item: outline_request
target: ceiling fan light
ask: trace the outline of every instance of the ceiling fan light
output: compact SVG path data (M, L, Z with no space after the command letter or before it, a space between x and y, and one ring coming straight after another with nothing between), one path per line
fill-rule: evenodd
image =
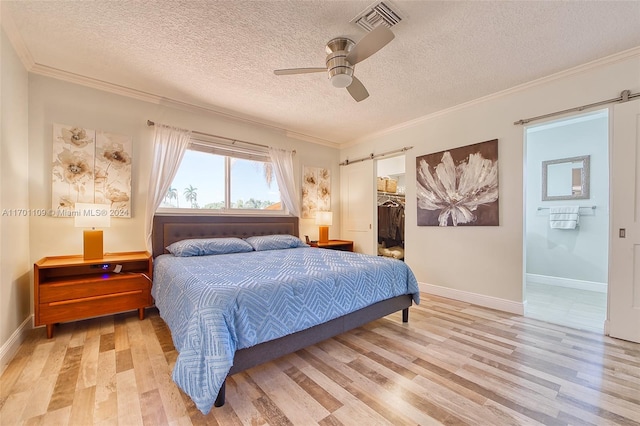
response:
M331 82L334 87L341 88L345 88L349 86L352 82L352 76L351 76L347 74L336 74L331 77Z

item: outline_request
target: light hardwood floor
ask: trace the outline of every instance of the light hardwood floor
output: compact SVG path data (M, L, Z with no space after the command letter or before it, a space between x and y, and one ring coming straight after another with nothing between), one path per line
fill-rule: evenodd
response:
M604 323L606 319L607 303L607 294L605 293L536 283L527 283L526 288L527 303L526 316L570 327L602 333L604 332Z
M47 340L44 329L33 330L0 378L0 425L26 424L77 425L103 424L136 425L190 424L303 425L445 424L492 425L546 424L551 425L640 425L640 345L613 339L596 333L574 329L422 294L422 304L411 308L409 324L402 324L398 313L227 379L227 404L203 416L171 380L171 371L177 355L167 328L154 309L148 310L146 319L139 322L136 312L59 325L53 339Z

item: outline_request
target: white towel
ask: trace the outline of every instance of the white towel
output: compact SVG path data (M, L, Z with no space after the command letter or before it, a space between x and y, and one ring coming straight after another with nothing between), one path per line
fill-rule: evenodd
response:
M579 206L559 206L550 208L549 220L550 228L555 229L575 229L579 223Z

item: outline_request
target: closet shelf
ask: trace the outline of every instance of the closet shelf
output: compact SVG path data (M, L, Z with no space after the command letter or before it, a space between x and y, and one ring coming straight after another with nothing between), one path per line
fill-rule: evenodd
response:
M405 198L405 194L391 193L392 192L377 191L377 194L380 195L389 196L393 196L403 198Z

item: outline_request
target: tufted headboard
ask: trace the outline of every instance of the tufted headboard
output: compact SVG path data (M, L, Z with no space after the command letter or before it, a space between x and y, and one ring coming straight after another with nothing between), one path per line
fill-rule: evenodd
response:
M267 216L258 217L254 216L201 216L187 215L185 216L154 216L152 235L153 254L154 258L166 252L165 247L177 241L193 238L238 237L243 238L256 235L289 234L299 236L298 217L285 216L281 217Z

